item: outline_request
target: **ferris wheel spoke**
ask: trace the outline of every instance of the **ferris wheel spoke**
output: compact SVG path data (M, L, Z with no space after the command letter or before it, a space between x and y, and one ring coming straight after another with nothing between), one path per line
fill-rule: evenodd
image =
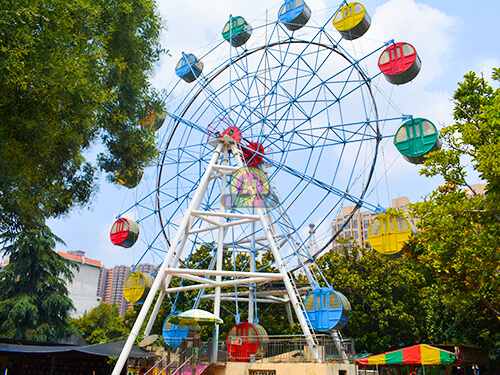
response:
M303 173L286 165L278 165L269 160L269 164L280 169L281 171L285 171L290 174L298 178L303 181L310 183L322 189L323 190L345 199L354 204L358 204L362 203L366 207L371 207L374 211L378 208L367 202L364 202L358 198L346 192L340 190L334 187L327 183L321 181Z

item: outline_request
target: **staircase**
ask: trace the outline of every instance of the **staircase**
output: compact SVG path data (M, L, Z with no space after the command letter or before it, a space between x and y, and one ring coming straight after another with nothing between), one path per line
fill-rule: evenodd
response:
M331 335L334 342L342 360L343 361L348 361L347 350L347 349L340 331L331 331Z
M174 372L179 375L192 375L190 374L196 375L200 375L210 366L207 364L198 364L194 367L191 365L185 365L179 369L181 370L179 371Z
M161 358L145 375L159 375L163 374L168 375L201 375L209 366L209 357L204 353L208 353L206 349L210 347L208 343L204 343L201 347L189 347L177 354L174 354L174 358L164 367L163 362L172 354L170 353Z

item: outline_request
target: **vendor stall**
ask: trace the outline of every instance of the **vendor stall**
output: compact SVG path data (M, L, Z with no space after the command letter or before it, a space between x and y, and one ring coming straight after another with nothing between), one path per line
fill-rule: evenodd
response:
M359 375L365 375L377 373L379 375L467 375L472 374L477 375L479 366L487 363L475 361L467 361L457 355L457 352L462 352L464 347L455 346L448 346L452 351L425 344L421 344L401 349L363 358L356 361Z

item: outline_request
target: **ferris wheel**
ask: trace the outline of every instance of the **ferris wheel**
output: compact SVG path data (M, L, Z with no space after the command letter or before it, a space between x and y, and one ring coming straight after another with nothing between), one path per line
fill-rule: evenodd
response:
M361 206L376 212L380 208L367 200L367 192L373 179L381 142L384 137L392 136L399 125L410 117L385 110L393 107L384 102L384 116L378 109L380 96L375 81L384 77L393 84L402 84L414 78L420 69L420 61L413 46L407 43L386 42L366 54L354 50L352 41L362 36L370 27L370 18L363 5L358 3L344 3L325 18L321 25L314 21L314 13L303 0L286 0L279 10L276 20L260 25L252 25L241 16L230 16L220 39L207 53L196 55L188 51L180 56L174 73L180 78L169 93L169 112L153 125L158 129L159 157L154 171L144 171L152 185L128 181L128 186L142 191L135 204L120 214L111 234L114 244L129 247L142 238L145 255L154 254L163 261L153 281L132 298L145 302L128 341L133 342L158 290L162 290L146 330L148 335L164 295L196 290L198 295L192 307L196 308L202 299L214 300L214 314L219 317L221 300L236 303L237 325L243 309L250 325L258 331L258 304L281 301L292 305L313 354L317 352L313 331L325 332L336 331L347 323L351 306L344 296L330 288L319 288L321 275L311 271L310 265L321 251L328 247L341 230L342 225L323 239L322 246L314 250L314 233L308 225L312 222L332 230L329 224L344 207L351 207L345 218L345 224ZM297 271L310 283L309 295L302 297L294 280ZM262 293L262 285L281 282L284 292L278 296ZM201 268L199 258L192 255L203 248L211 253L209 265ZM223 257L242 260L231 270L223 270ZM325 323L313 313L325 308L331 314ZM188 280L190 285L170 287L171 278ZM382 134L380 124L392 124L392 134ZM137 180L143 174L130 173Z

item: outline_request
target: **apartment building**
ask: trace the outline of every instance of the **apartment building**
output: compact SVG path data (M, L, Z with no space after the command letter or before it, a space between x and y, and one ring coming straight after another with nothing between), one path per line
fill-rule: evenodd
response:
M84 251L68 251L67 253L56 251L59 255L78 264L79 270L71 269L73 273L73 280L70 282L64 278L68 292L68 296L73 302L75 309L70 315L74 318L79 318L100 304L101 299L98 295L98 289L101 271L105 269L104 264L99 261L87 258ZM0 269L3 269L10 261L5 259L0 265Z
M368 244L368 229L371 221L377 214L370 211L357 210L347 225L341 231L339 236L346 238L353 237L357 244L364 246ZM342 215L337 216L331 225L333 234L337 232L348 218L354 206L345 206L342 211ZM408 196L392 199L391 204L391 208L407 210L407 205L409 202ZM338 249L339 245L336 240L333 245L333 250Z
M120 316L123 316L128 309L132 308L132 304L127 302L124 297L123 290L125 281L131 272L132 267L123 265L119 265L108 269L104 269L101 275L99 282L98 294L102 301L109 304L116 304L119 308ZM155 270L156 266L146 263L144 264L140 264L136 267L136 271L150 274Z
M102 297L103 302L110 304L115 304L119 306L120 316L124 315L125 312L130 308L129 303L125 300L123 292L123 287L126 279L130 273L131 266L119 265L108 269L105 289L104 294Z
M86 258L84 251L76 250L78 251L69 251L66 253L57 251L58 254L65 258L77 263L79 267L79 271L73 270L74 274L72 282L67 282L68 295L72 300L76 310L72 315L72 317L80 317L94 308L98 306L101 300L98 296L98 287L100 278L101 270L104 269L104 264L99 261Z

